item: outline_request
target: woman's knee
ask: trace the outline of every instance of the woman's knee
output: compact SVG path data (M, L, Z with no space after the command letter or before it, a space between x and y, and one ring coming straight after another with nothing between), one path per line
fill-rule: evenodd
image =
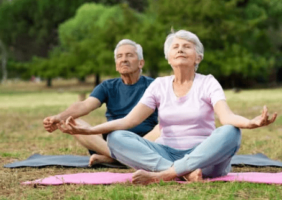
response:
M224 125L223 127L222 125L223 133L225 134L228 139L229 140L234 142L238 144L236 145L239 146L241 141L241 130L238 128L232 125Z
M114 131L110 133L107 137L107 141L108 145L115 144L116 144L121 141L124 141L125 139L125 137L129 137L135 134L129 131L123 130L116 130L118 131Z
M235 145L240 146L241 138L241 133L240 129L232 125L225 125L216 129L214 133L217 134L219 134L222 139L227 141L230 142L235 143Z

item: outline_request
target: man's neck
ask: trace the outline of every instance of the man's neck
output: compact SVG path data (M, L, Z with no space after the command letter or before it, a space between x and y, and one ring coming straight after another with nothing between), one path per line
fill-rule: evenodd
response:
M140 71L137 72L129 74L121 74L121 78L122 78L124 84L128 85L132 85L134 84L139 80L140 76Z

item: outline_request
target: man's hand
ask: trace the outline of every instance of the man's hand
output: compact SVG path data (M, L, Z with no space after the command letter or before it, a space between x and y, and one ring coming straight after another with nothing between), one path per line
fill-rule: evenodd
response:
M56 130L57 129L57 125L56 124L60 122L60 119L55 115L56 116L52 116L46 117L43 121L43 125L46 131L50 132L50 133Z
M250 121L248 125L248 128L252 129L254 128L263 127L261 126L266 126L274 122L277 116L277 112L276 114L275 112L270 120L269 117L268 111L266 106L264 106L263 109L262 114L258 116L251 120Z
M72 135L79 134L84 135L88 135L89 133L89 129L91 126L85 124L78 121L79 120L73 120L75 119L71 116L65 121L67 122L61 121L61 122L57 124L57 128L61 130L63 133L67 133Z

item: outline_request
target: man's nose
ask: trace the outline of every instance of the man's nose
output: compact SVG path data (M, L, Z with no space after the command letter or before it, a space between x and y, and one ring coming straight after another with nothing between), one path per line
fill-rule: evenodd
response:
M121 62L126 62L127 63L128 62L128 58L125 56L124 55L121 59Z

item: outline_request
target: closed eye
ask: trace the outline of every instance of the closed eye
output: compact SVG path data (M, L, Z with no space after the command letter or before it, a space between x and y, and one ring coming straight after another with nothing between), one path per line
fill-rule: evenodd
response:
M192 46L190 45L185 45L185 48L192 48Z

